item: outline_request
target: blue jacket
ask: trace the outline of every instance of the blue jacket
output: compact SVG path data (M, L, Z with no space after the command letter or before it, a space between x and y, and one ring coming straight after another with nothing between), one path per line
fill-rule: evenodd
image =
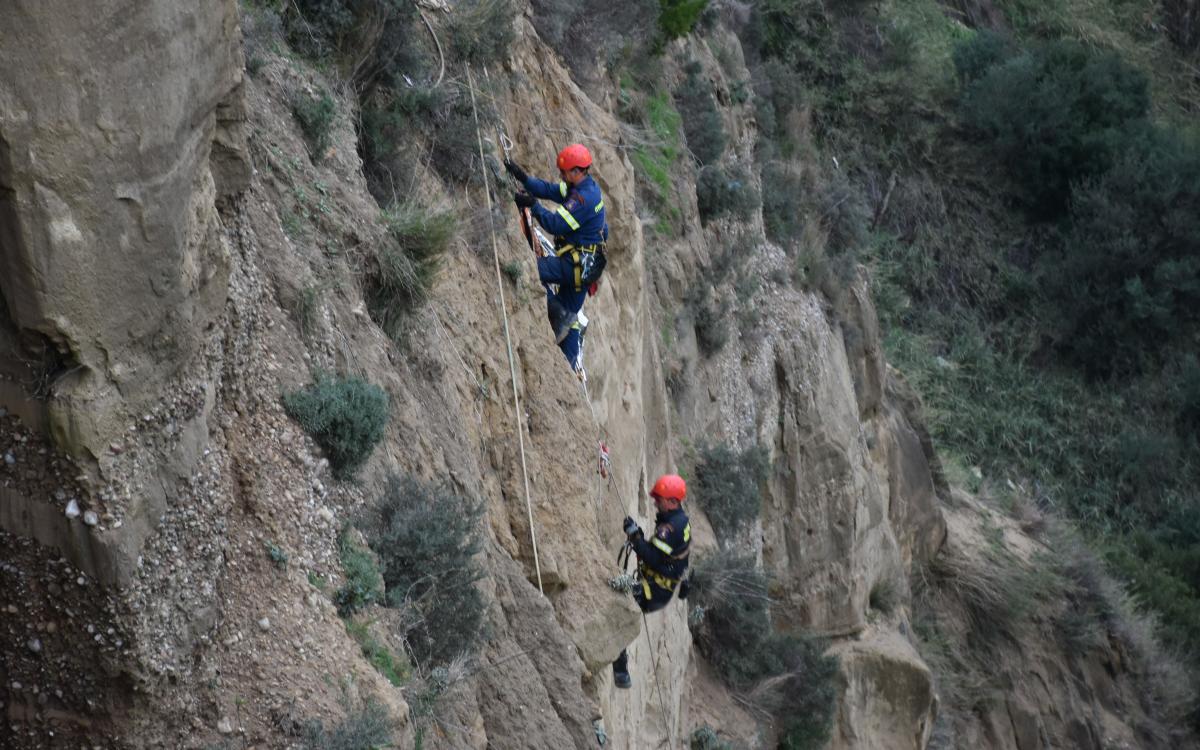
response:
M554 201L561 204L556 211L551 211L539 204L535 204L531 210L540 224L563 244L582 246L596 245L606 241L608 234L604 203L599 186L589 174L580 183L573 187L564 182L551 183L529 175L524 183L525 189L536 198Z
M681 508L676 510L656 515L655 530L649 540L643 537L633 540L633 546L640 562L665 578L679 580L687 569L691 534L689 519Z

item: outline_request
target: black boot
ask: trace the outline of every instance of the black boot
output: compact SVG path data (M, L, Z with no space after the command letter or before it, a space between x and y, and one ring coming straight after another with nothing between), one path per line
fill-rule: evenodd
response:
M627 668L628 655L623 649L618 658L613 663L614 684L617 688L626 689L632 687L632 680Z
M554 334L556 344L560 344L569 335L571 328L577 320L577 315L568 311L552 296L547 296L547 315Z

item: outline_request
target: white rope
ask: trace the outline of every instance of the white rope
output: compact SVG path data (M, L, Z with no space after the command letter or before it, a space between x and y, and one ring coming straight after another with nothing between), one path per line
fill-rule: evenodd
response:
M648 645L653 656L652 663L654 678L666 735L670 749L674 750L673 716L667 713L658 673L658 656L650 637L646 612L642 610L643 627ZM519 435L521 439L522 468L524 473L525 465L522 428L520 422L520 411L517 399L516 378L508 329L507 316L503 301L503 288L493 223L492 228L493 253L504 321L504 327L513 379L514 401L517 406ZM466 66L474 113L481 166L484 176L489 220L493 214L486 168L484 161L483 148L475 102L475 94L470 66ZM583 398L588 407L598 438L598 443L604 444L605 431L597 416L587 388L587 380L581 380ZM630 509L626 505L618 484L614 478L612 468L608 468L607 484L615 491L622 512L628 513ZM530 529L533 543L535 566L538 565L536 538L534 534L531 506L529 502L528 481L526 472L526 499L529 510ZM506 134L499 132L506 158L512 146ZM540 566L538 572L539 591L541 588Z
M511 377L515 412L524 485L524 491L539 592L544 595L533 515L523 437L523 425L508 318L504 299L503 284L493 217L491 196L476 105L475 93L471 71L468 64L467 72L480 159L488 211L495 270Z

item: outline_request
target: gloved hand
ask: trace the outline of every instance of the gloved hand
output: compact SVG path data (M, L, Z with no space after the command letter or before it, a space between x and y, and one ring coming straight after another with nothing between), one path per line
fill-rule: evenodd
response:
M519 208L530 208L535 204L536 200L534 197L526 193L520 192L514 194L514 201Z
M631 516L626 516L623 522L623 530L627 537L631 539L642 535L642 531L636 521Z
M690 579L686 578L679 583L678 592L678 597L682 600L686 600L690 592Z
M505 160L504 165L507 170L515 179L524 184L528 176L521 166L514 162L513 161Z

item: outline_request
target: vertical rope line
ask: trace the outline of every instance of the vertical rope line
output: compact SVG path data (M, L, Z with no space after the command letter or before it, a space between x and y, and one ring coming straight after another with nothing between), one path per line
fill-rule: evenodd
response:
M483 145L476 104L476 99L471 70L468 64L467 71L482 174L484 181L496 278L512 384L516 424L517 428L525 497L532 545L539 592L544 595L532 508L525 451L523 437L523 425L509 325L503 290L503 283L498 255L498 249L486 162L484 156Z
M653 668L655 683L658 695L665 730L669 746L673 750L674 750L674 737L671 724L672 724L671 718L666 711L662 688L659 680L658 671L658 656L653 646L653 643L650 637L646 613L643 609L642 613L644 628L648 645L653 656Z

